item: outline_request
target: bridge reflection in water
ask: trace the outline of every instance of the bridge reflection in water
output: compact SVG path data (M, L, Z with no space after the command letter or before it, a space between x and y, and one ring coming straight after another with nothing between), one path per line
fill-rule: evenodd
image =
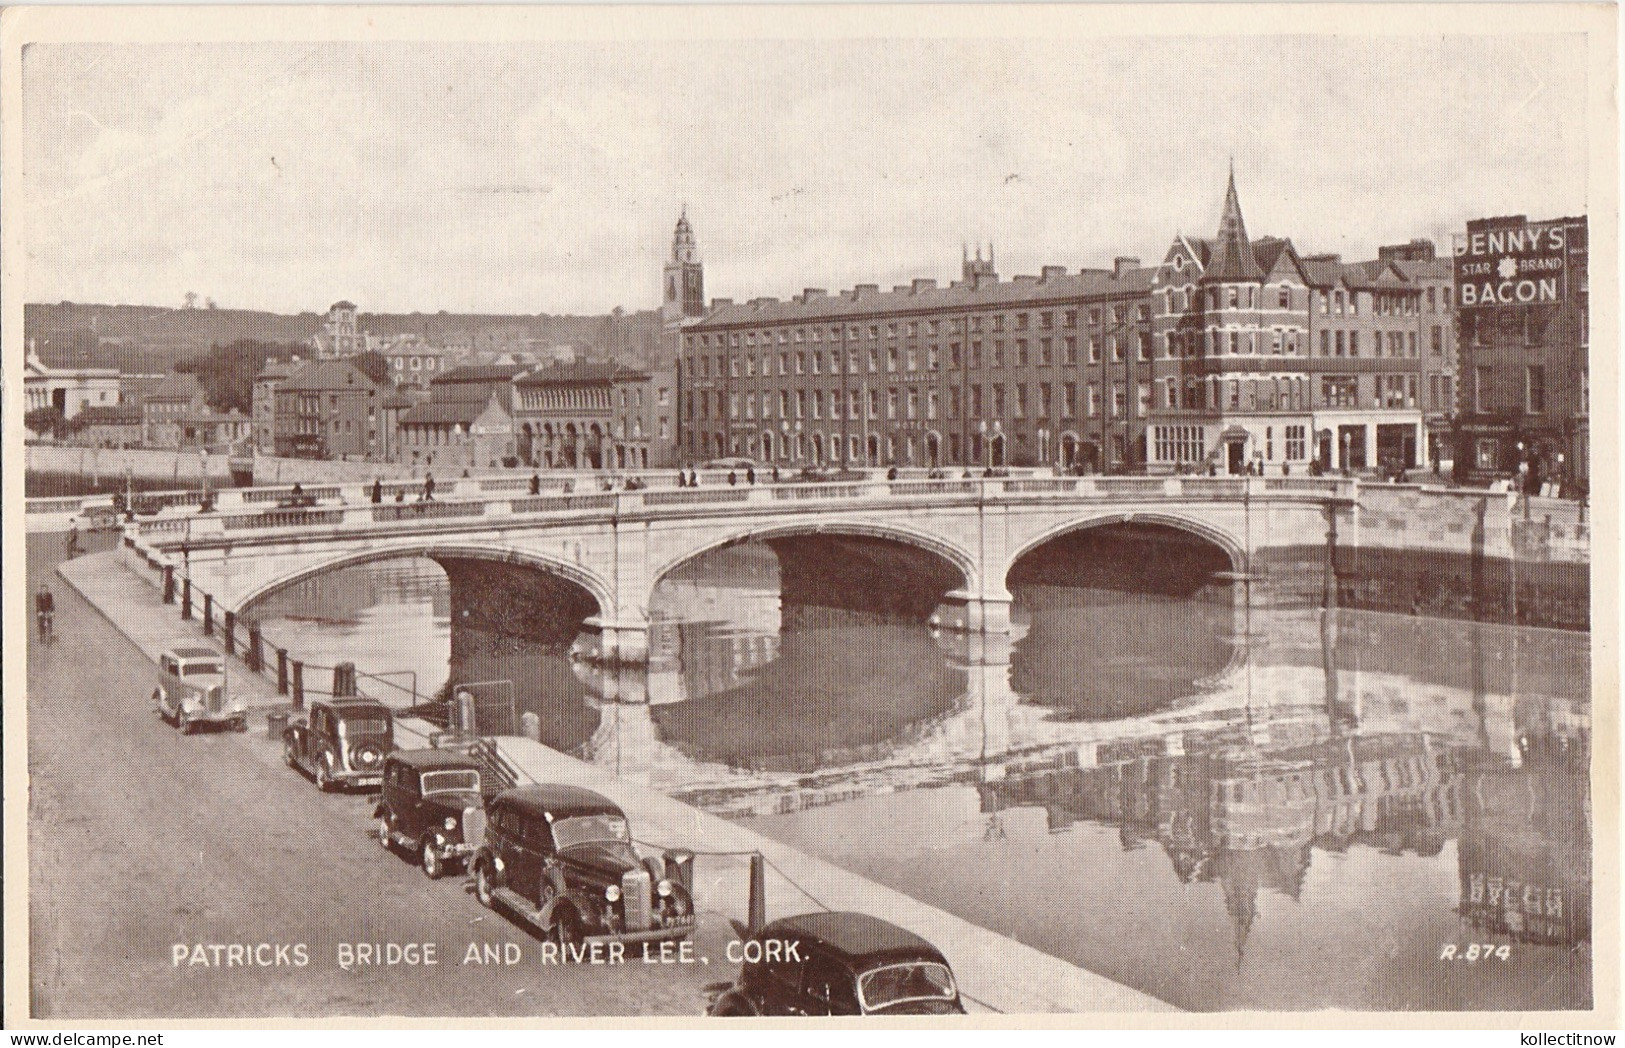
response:
M987 926L1187 1007L1567 1008L1590 1002L1589 644L1585 635L1351 612L1254 611L1227 599L1111 592L1012 580L1019 630L1010 637L970 636L823 609L782 609L772 555L743 546L692 565L657 592L648 668L600 670L523 639L449 624L433 582L438 568L357 567L376 592L301 592L297 607L331 613L362 666L396 657L451 660L455 679L516 679L524 705L541 715L544 741L824 856ZM1509 943L1510 958L1490 964L1440 960L1445 945ZM379 608L393 608L394 633L378 632Z

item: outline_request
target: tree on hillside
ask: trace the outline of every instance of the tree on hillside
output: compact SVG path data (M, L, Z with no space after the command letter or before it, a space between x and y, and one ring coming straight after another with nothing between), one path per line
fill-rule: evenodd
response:
M375 351L366 351L352 358L352 363L377 384L387 386L390 382L390 376L391 370L388 361L380 354Z
M244 414L251 414L253 380L269 359L277 358L286 359L308 352L305 348L295 344L267 342L250 339L240 339L225 346L213 346L206 355L177 363L176 370L196 374L209 406L216 411L236 410Z

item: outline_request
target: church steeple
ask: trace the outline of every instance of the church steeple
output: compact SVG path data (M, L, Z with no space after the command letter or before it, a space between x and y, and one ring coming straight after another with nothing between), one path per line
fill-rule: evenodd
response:
M664 292L662 304L662 320L669 324L687 317L696 317L704 315L703 265L700 260L693 231L687 218L685 204L674 231L670 258L664 266Z
M1265 275L1257 262L1247 235L1236 188L1232 160L1224 205L1212 259L1204 276L1204 281L1212 283L1232 283L1260 281Z

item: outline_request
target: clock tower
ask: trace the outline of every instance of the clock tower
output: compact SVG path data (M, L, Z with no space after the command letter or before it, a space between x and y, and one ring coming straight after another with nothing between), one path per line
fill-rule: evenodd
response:
M685 318L704 316L703 265L699 259L692 229L687 219L686 206L675 227L671 256L664 266L663 281L662 321L669 325Z

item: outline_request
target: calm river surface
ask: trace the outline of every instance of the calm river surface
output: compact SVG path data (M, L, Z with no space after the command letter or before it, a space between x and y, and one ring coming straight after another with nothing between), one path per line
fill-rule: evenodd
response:
M424 692L448 680L513 680L520 707L539 713L546 741L1014 938L1186 1008L1556 1009L1586 1007L1591 999L1588 635L1354 612L1236 610L1227 603L1039 586L1018 590L1014 637L982 640L819 613L781 624L776 561L767 549L748 546L708 556L657 591L650 670L606 676L522 640L461 630L453 654L448 582L433 561L401 559L342 570L278 593L255 609L267 635L317 664L350 659L369 672L413 670Z

